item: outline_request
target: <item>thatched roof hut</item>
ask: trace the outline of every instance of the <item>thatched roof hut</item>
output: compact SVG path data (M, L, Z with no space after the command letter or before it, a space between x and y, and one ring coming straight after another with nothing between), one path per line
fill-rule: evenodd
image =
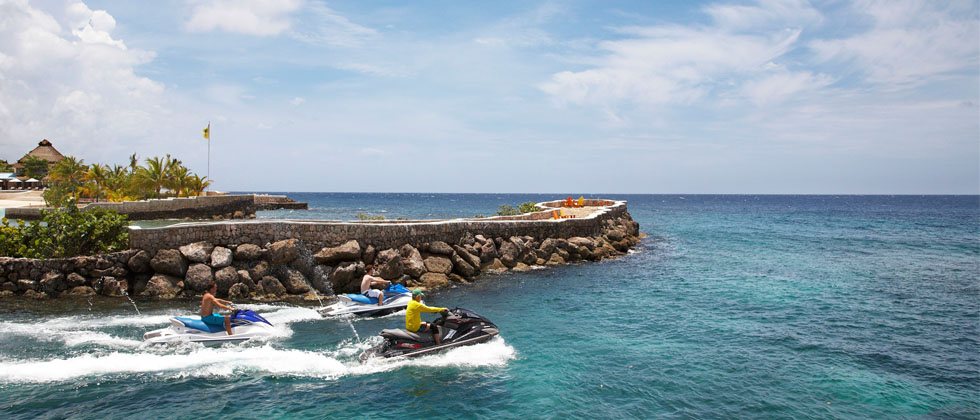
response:
M26 154L15 163L12 165L18 173L23 167L23 162L32 156L47 161L49 165L56 163L65 158L47 139L44 139L37 144L39 145Z

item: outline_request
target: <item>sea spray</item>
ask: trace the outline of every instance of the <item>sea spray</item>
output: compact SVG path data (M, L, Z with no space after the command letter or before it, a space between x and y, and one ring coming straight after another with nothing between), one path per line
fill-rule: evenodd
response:
M141 314L135 302L129 295L127 290L122 291L124 295L130 302L139 316Z

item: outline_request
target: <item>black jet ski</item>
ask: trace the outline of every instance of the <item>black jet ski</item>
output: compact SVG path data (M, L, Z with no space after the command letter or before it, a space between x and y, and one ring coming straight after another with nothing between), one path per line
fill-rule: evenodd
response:
M441 345L435 346L431 332L414 333L401 329L386 329L381 331L380 335L384 340L381 344L365 351L359 356L362 362L377 356L388 358L399 357L413 357L426 355L461 346L486 342L499 334L498 327L489 320L474 312L463 308L454 308L443 314L441 318L433 322L441 335Z

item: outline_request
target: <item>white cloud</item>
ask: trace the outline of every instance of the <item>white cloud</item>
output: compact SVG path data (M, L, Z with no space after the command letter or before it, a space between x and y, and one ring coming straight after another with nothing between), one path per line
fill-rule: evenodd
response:
M971 9L969 2L928 2L907 1L861 1L854 5L853 13L869 16L873 24L868 30L847 38L814 41L809 45L816 53L819 60L832 63L850 62L873 83L895 87L910 85L914 86L930 82L930 78L955 72L970 71L975 78L980 50L976 9Z
M290 99L290 104L294 106L299 106L305 103L305 99L301 97L294 97L291 101Z
M829 76L821 74L816 74L806 71L793 72L787 71L779 71L747 82L742 86L742 93L753 103L759 106L779 103L786 99L802 92L819 90L833 83L833 79Z
M14 146L19 150L45 137L61 143L60 147L69 153L97 141L103 144L107 138L123 138L143 131L162 113L161 98L165 88L162 84L136 74L135 68L153 59L153 52L127 48L123 41L112 38L116 20L104 10L92 10L80 2L64 3L64 7L51 13L39 10L23 0L0 1L0 144Z
M185 24L186 29L193 32L206 32L216 30L260 36L266 36L277 35L289 29L291 25L290 15L298 10L304 4L299 0L210 0L197 5L193 8L190 19Z
M340 47L355 47L379 36L378 32L373 29L355 23L322 4L316 3L311 3L306 5L301 15L297 17L295 27L289 35L298 40L309 43Z

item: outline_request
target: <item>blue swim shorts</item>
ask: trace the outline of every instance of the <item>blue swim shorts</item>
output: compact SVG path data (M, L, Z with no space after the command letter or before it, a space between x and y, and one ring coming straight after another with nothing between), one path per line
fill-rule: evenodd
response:
M206 317L203 317L202 320L205 324L214 325L219 325L224 326L224 317L220 314L214 313Z

